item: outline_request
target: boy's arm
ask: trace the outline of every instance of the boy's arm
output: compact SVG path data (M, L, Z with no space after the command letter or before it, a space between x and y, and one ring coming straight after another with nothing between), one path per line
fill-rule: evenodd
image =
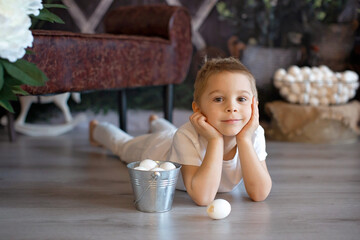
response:
M259 121L258 108L253 97L252 110L252 114L251 118L244 128L240 132L236 137L238 149L242 172L243 179L246 190L250 198L255 201L262 201L266 199L270 192L272 185L271 178L266 165L266 161L259 161L258 157L256 153L251 139L253 134L259 125Z
M190 117L190 120L199 134L205 137L208 141L208 143L205 156L200 166L183 165L181 169L184 183L188 193L195 203L199 205L207 205L213 201L219 188L222 170L223 154L223 138L221 134L209 124L206 121L205 117L201 113L197 112Z
M253 146L252 142L242 141L238 143L239 155L240 159L243 179L246 190L250 198L254 201L262 201L266 199L270 192L272 186L272 182L266 165L266 161L259 161L259 160Z

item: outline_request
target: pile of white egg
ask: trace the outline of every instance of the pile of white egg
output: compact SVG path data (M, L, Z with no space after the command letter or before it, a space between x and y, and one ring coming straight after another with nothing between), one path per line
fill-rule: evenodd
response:
M281 96L291 103L298 103L304 105L320 106L319 105L325 106L345 103L356 95L356 91L359 86L359 78L357 73L349 70L342 72L334 72L327 67L323 65L319 67L300 67L293 65L286 70L281 68L276 71L274 75L274 86L279 89Z
M149 159L144 159L146 160L142 160L138 166L133 169L145 171L165 171L169 170L176 169L176 167L173 163L169 162L161 162L159 165L156 161Z

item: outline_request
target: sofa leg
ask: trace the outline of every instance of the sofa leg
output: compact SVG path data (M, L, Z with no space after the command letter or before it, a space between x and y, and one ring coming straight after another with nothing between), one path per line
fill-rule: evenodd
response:
M16 136L14 124L14 116L11 112L7 112L7 121L8 121L7 125L8 131L9 141L12 142L16 140Z
M173 118L173 84L169 84L164 86L164 96L163 101L164 101L163 105L164 107L164 115L165 119L166 119L170 122L172 122Z
M126 111L127 113L127 104L126 93L126 89L122 89L118 91L118 108L119 122L119 126L122 130L126 132L127 130L127 122L126 120L127 116Z

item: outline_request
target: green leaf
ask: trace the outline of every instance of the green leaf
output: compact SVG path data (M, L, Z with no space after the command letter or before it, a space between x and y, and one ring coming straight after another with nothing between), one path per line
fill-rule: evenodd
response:
M43 7L46 8L60 8L67 9L68 7L62 4L43 4Z
M4 108L8 111L12 113L14 113L14 109L13 108L8 100L0 100L0 106Z
M14 63L11 63L5 60L0 59L7 73L14 78L20 80L22 83L33 86L41 86L45 84L45 83L48 79L44 73L34 64L22 59L20 59Z
M13 91L11 87L6 84L5 83L1 91L0 92L0 100L17 100L17 96L16 95Z
M17 85L19 86L12 86L11 88L13 93L17 95L21 95L25 96L29 95L29 93L22 89L21 86Z
M4 76L4 70L2 65L0 62L0 90L1 90L3 86L5 81Z
M59 23L64 24L64 21L62 19L45 8L43 8L38 16L33 16L31 17L39 19L41 20L48 21L52 23Z
M23 83L23 82L19 80L14 78L11 76L7 74L4 75L5 83L6 84L10 86L22 85Z

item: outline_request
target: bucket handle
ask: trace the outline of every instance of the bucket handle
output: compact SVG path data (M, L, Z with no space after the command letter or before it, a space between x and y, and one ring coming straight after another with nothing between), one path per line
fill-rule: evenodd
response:
M136 205L142 198L145 193L146 192L147 192L150 187L152 183L158 179L158 176L159 178L161 174L159 173L161 172L156 172L158 171L154 172L151 175L152 178L151 181L145 190L142 191L142 192L136 200L134 200L134 204Z

